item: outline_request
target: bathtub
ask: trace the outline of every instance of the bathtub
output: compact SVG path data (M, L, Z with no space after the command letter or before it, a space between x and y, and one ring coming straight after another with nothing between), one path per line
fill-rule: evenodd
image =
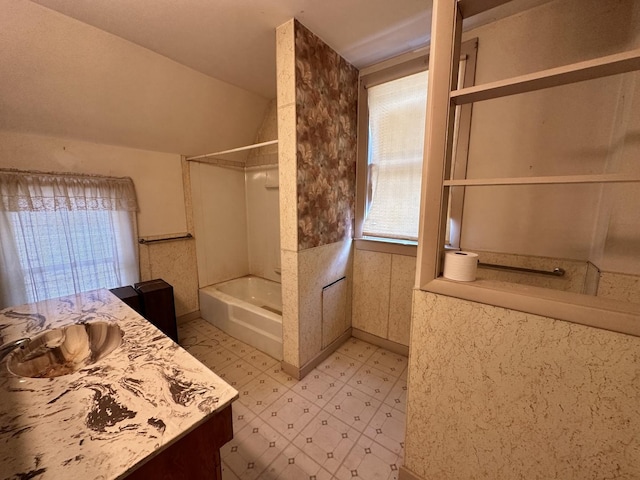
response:
M260 350L277 359L282 361L282 310L281 287L279 283L253 276L246 276L218 284L207 286L199 290L200 309L202 318L206 320L230 335Z

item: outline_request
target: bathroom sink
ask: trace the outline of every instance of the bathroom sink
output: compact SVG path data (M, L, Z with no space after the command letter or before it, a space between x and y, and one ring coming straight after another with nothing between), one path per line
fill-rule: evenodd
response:
M75 324L46 331L30 339L28 343L14 350L7 358L7 368L12 374L23 377L42 378L51 378L69 374L75 372L92 364L108 355L121 344L123 333L118 324L107 322L98 321L89 323Z

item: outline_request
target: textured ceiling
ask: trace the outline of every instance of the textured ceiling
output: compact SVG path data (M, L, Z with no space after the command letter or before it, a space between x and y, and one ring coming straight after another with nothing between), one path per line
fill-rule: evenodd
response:
M361 68L426 45L429 39L431 16L431 0L32 0L34 2L135 43L208 75L270 98L275 97L275 28L294 16L356 67ZM549 0L519 0L511 3L540 3Z

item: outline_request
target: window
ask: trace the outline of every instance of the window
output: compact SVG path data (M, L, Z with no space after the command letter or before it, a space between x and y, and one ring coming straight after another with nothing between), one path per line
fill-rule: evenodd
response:
M403 239L417 241L418 233L420 198L420 183L422 167L428 72L424 71L373 86L368 89L369 133L368 156L368 195L363 228L363 236Z
M415 244L418 239L421 186L428 77L428 55L412 53L364 70L361 74L359 100L359 142L356 237L362 239ZM465 43L461 56L460 69L460 85L473 85L475 66L476 39ZM470 121L470 112L457 110L455 135L461 135L460 145L466 145L463 136L468 140L468 126L462 127ZM466 148L459 148L460 158L456 168L466 168ZM451 211L451 218L456 219L456 211ZM452 228L453 235L458 232Z
M42 300L100 288L111 288L136 282L138 278L135 214L137 209L132 180L97 177L38 174L18 172L0 172L0 278L0 307Z

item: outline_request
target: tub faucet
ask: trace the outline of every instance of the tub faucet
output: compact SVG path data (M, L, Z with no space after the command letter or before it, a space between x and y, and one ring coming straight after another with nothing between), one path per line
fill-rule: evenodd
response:
M0 363L8 355L17 348L27 344L30 342L30 338L22 338L17 340L4 344L0 347Z

